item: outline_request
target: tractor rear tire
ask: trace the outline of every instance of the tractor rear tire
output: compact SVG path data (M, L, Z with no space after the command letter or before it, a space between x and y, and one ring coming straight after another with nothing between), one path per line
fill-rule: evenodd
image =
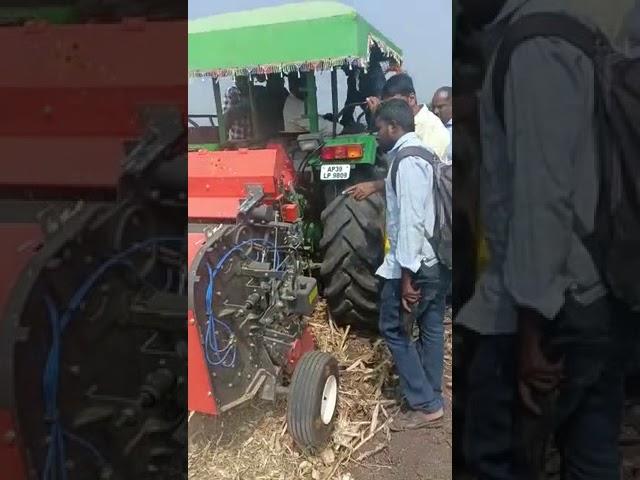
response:
M377 331L379 308L378 304L379 292L378 280L375 275L375 271L381 264L384 257L384 231L385 203L382 195L377 193L360 202L348 195L338 194L328 205L322 213L323 235L320 244L323 256L320 272L324 289L323 294L327 301L332 318L339 325L351 325L357 328L373 331Z
M311 351L302 357L296 367L290 384L287 411L287 423L289 432L298 446L305 450L317 450L325 445L333 431L338 407L339 372L337 360L330 354L318 351Z

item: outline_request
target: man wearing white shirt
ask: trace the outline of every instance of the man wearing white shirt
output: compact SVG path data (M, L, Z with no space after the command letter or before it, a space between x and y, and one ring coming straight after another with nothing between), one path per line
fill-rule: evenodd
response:
M407 73L398 73L386 81L382 93L382 100L394 98L402 99L408 103L414 113L415 133L425 146L443 161L447 160L447 150L451 142L449 132L440 119L423 104L418 103L412 79ZM356 184L347 191L358 200L362 200L377 192L384 192L384 181L370 181ZM371 111L375 112L382 101L376 97L369 97L367 102Z
M310 131L310 124L309 119L305 112L304 94L301 83L302 79L298 78L296 74L290 74L288 77L290 93L285 102L283 113L285 132L299 132L301 133ZM326 135L331 135L333 131L333 123L319 115L318 121L319 131ZM337 134L341 133L342 126L338 123Z
M408 409L394 418L390 427L394 431L399 431L427 427L442 418L444 406L442 392L445 296L450 280L450 271L440 263L429 241L433 233L435 218L433 191L433 171L429 162L419 157L409 156L403 159L399 156L404 148L424 146L415 133L414 117L410 107L403 100L393 99L382 104L376 114L379 148L388 153L394 163L398 161L396 182L394 189L391 169L386 179L386 219L390 248L376 274L384 280L381 294L379 327L395 361L403 396ZM416 342L412 342L412 331L405 328L402 310L414 313L420 335Z

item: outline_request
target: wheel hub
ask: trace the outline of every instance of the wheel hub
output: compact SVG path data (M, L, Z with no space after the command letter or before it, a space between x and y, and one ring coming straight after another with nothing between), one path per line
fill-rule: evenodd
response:
M330 424L335 412L337 402L338 388L336 376L332 375L326 379L323 391L320 412L322 422L326 425Z

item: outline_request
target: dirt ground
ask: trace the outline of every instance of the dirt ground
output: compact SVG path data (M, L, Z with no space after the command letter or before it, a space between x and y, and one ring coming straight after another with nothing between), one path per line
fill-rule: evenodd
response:
M335 352L344 368L351 365L351 372L345 378L350 388L341 389L342 403L338 432L327 449L314 455L297 451L286 431L286 402L282 400L276 404L255 401L217 418L195 415L189 420L189 480L207 480L211 478L237 480L413 480L448 480L452 478L451 439L451 336L450 315L447 315L445 368L445 395L447 405L445 419L437 428L392 434L386 425L398 407L392 400L380 395L380 386L392 378L391 359L383 343L373 338L338 330L331 330L331 336L335 338L334 344L342 345L341 351ZM324 312L319 311L316 320L323 321ZM362 391L358 392L354 387L362 381ZM358 432L353 440L349 436L352 431ZM325 350L330 351L330 345L324 344ZM375 430L378 435L366 435Z
M451 447L451 412L448 408L443 426L437 429L397 433L392 434L391 441L387 448L360 465L355 465L351 472L354 480L448 480L452 478Z

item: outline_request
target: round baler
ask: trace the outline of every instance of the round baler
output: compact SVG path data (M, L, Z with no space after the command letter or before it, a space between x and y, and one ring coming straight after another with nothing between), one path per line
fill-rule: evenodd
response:
M315 341L307 320L314 310L318 297L317 281L310 274L310 261L304 246L303 228L297 204L291 201L294 191L292 163L281 145L271 145L266 149L211 152L202 150L189 153L189 312L189 410L215 415L221 414L257 397L274 401L279 394L288 394L288 428L296 443L303 448L318 448L327 441L332 430L337 408L339 380L337 361L330 355L315 350Z

